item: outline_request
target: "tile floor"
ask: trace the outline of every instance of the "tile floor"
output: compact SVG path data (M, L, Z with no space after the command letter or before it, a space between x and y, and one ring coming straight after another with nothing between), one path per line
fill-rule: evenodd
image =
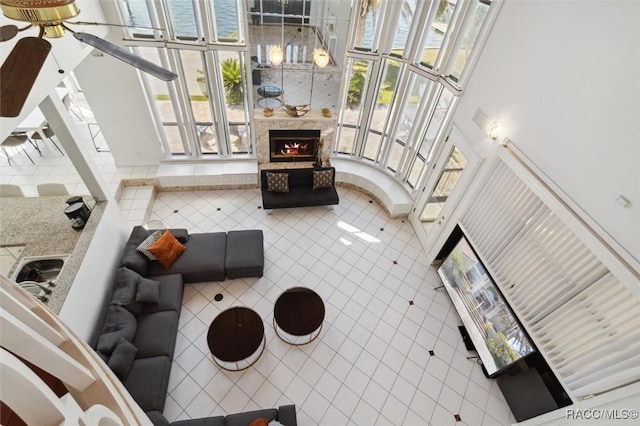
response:
M479 365L466 359L467 353L457 330L459 319L446 294L432 289L440 284L436 272L424 262L419 243L408 222L389 219L379 206L357 191L339 188L341 203L332 210L320 208L275 211L269 215L258 207L261 203L259 190L159 193L153 205L152 218L162 219L168 226L188 228L191 232L257 228L265 231L265 276L259 279L245 279L186 286L177 344L165 414L171 420L237 412L289 403L297 404L299 425L393 424L416 425L503 425L515 422L495 382L484 377ZM266 350L257 363L246 371L233 373L222 371L213 364L205 340L208 325L218 312L233 304L251 306L263 316L267 338ZM327 313L321 336L309 345L296 347L285 344L276 336L271 325L273 304L281 292L293 285L312 286L324 299ZM27 196L37 196L36 185L42 182L63 182L72 194L87 194L87 190L68 158L60 155L49 143L43 142L41 156L33 152L34 166L22 153L12 153L12 167L0 158L0 182L20 185ZM95 152L86 127L78 123L78 132L110 190L115 192L123 178L155 177L156 167L116 167L109 152ZM126 188L119 203L130 225L140 224L151 195L149 188ZM225 296L221 302L212 301L217 292Z
M240 279L186 286L175 354L164 415L170 420L216 415L296 403L299 425L371 425L375 424L414 425L506 425L515 421L495 382L484 377L478 364L469 360L457 328L460 321L445 291L433 291L440 283L437 274L424 260L420 245L409 223L399 219L390 220L378 205L357 191L339 188L341 202L332 210L321 208L262 211L259 190L235 190L157 194L151 218L162 219L169 227L184 227L193 232L202 232L254 228L263 229L265 238L265 273L261 279ZM250 306L265 320L266 349L256 364L241 372L230 372L219 369L212 361L206 342L206 332L211 321L221 310L234 305ZM311 287L322 296L326 307L324 327L318 339L304 346L291 346L281 341L272 329L273 304L282 291L297 284ZM224 295L222 302L213 301L217 292Z

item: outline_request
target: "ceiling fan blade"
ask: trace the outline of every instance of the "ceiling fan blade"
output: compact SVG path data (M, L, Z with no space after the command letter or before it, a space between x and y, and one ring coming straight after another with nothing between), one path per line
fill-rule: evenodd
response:
M90 45L133 66L158 78L164 81L171 81L177 78L177 74L163 68L147 60L105 40L88 33L74 32L74 37L80 41Z
M51 48L51 44L47 41L43 39L35 37L26 37L19 40L5 61L0 69L0 117L15 117L19 115L30 92Z
M6 25L1 27L0 28L0 42L2 42L10 40L14 38L19 32L19 28L15 25Z

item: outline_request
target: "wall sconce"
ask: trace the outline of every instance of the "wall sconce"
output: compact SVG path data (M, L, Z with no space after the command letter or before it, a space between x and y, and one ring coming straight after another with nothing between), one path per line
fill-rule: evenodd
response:
M284 59L283 50L281 46L279 45L271 45L269 53L269 57L272 64L276 66L280 65L283 61Z
M323 68L327 66L330 60L328 53L323 49L321 48L318 48L314 49L314 61L318 67Z
M504 130L504 126L502 122L499 118L491 118L487 123L485 130L487 136L493 140L500 138L503 134Z

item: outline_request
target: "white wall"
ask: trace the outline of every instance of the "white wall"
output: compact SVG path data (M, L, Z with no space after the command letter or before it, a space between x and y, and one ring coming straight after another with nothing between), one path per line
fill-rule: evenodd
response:
M528 0L505 2L453 118L456 124L469 139L480 144L486 143L485 134L470 120L478 107L492 117L501 117L513 146L529 159L543 179L586 221L636 269L640 270L640 131L640 1L566 1L540 2ZM628 208L620 207L614 200L620 193L632 202Z
M164 157L158 135L137 70L131 66L107 55L99 56L89 55L75 70L75 74L114 159L116 166L157 165L160 159ZM107 39L112 42L118 42L118 36Z
M109 295L114 281L116 271L119 266L125 244L129 235L125 220L116 202L109 202L106 207L89 247L59 314L59 318L83 340L88 341L92 338L97 322L101 317L106 299Z

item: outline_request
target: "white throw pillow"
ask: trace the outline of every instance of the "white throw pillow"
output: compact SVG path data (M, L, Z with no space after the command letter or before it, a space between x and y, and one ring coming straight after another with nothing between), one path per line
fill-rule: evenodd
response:
M152 254L148 249L162 236L163 231L158 230L150 234L136 249L136 250L146 256L150 260L157 260L157 257Z

